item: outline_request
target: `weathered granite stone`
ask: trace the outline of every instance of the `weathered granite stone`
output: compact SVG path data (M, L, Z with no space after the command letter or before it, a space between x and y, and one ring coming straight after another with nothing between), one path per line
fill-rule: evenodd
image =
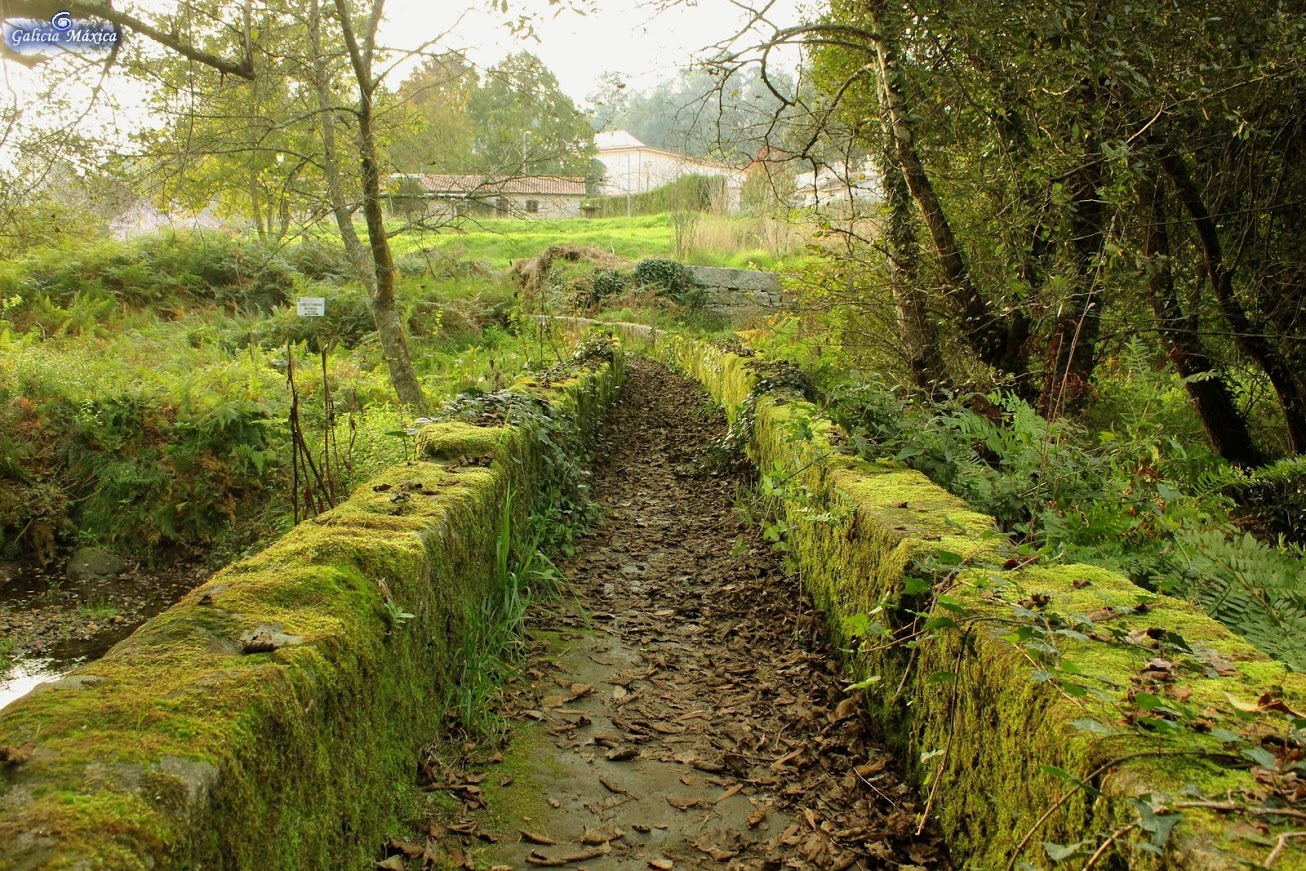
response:
M69 579L75 582L119 575L126 571L126 564L114 554L102 548L86 547L77 550L66 567L66 573Z
M685 269L691 283L704 292L704 307L710 310L729 315L755 314L767 309L780 308L784 302L784 295L779 281L775 275L767 272L727 268L698 266L686 266Z

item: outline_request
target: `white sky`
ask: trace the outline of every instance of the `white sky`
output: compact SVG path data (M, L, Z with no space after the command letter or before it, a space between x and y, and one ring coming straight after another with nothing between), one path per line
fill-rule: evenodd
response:
M556 74L563 90L582 108L604 72L618 72L633 90L647 90L689 64L708 47L736 34L747 17L742 7L748 0L686 0L658 13L651 0L570 0L595 7L583 15L566 9L568 0L509 0L509 16L531 16L536 22L536 41L512 35L502 15L489 12L493 0L388 0L381 34L383 43L396 48L412 48L442 34L441 47L464 50L477 65L489 67L511 52L525 49L535 54ZM128 128L140 126L140 87L115 75L108 85L116 98L117 107L97 106L84 121L85 127L98 127L112 139L120 121L129 119ZM29 103L42 87L42 69L28 70L7 60L0 72L0 98ZM781 26L798 22L801 12L824 4L822 0L773 0L767 19ZM140 0L129 7L145 15L172 7L175 0ZM796 67L796 53L778 60ZM8 163L0 147L0 166ZM402 74L390 82L397 86Z
M537 18L536 40L520 41L508 31L502 17L488 12L486 0L467 6L443 3L439 9L429 0L389 0L387 21L382 32L388 43L406 48L451 29L449 47L467 49L469 56L481 66L490 66L509 53L524 49L538 56L558 77L561 87L579 105L595 90L598 77L609 70L620 73L634 90L644 90L673 75L703 49L736 33L747 18L740 6L730 0L701 0L679 4L659 14L647 0L596 0L596 9L584 15L558 9L546 0L510 0L510 14L527 14ZM775 0L768 18L782 25L798 22L800 0Z
M564 91L580 105L595 88L599 76L608 71L619 72L635 90L646 89L675 74L676 70L690 64L702 50L736 33L748 18L742 7L748 0L686 0L658 13L650 0L591 0L596 8L582 15L568 9L560 11L558 0L509 0L509 16L529 16L536 21L536 40L512 35L502 15L488 11L492 0L461 2L446 0L387 0L381 40L394 48L411 48L442 34L441 47L465 50L476 63L489 67L511 52L525 49L537 55L555 73ZM768 18L781 26L798 22L801 9L811 9L820 0L773 0ZM39 84L40 74L7 62L8 84ZM142 0L128 6L144 16L153 11L164 13L176 4L170 0ZM796 56L785 59L796 65Z

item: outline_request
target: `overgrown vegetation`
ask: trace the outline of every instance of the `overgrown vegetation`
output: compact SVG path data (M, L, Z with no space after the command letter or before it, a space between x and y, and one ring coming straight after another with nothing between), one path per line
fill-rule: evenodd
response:
M506 218L466 221L434 233L411 232L395 238L396 255L402 257L415 250L428 251L455 262L480 263L487 269L507 269L520 259L536 256L550 245L559 243L598 248L626 261L676 256L679 261L690 264L742 268L783 269L804 259L805 234L795 228L787 228L773 218L703 215L678 246L676 224L670 212L645 216L524 221Z
M389 434L412 424L393 404L365 294L333 251L315 240L282 250L219 234L195 233L45 250L0 266L0 552L48 561L77 543L103 543L132 558L148 561L201 552L215 559L278 535L289 522L288 352L294 356L304 425L316 450L322 449L322 351L336 407L335 440L343 454L343 487L352 486L404 457L404 439ZM472 388L494 392L508 383L540 348L523 340L523 321L512 307L513 286L505 277L438 254L410 251L398 296L425 391L436 397ZM326 317L296 317L295 296L324 296Z
M1258 474L1238 470L1206 447L1181 387L1153 365L1148 347L1139 341L1127 346L1112 379L1102 382L1103 404L1092 416L1046 420L1027 402L1010 393L940 393L928 401L910 387L883 376L858 376L839 365L840 356L797 339L795 321L769 335L756 337L755 343L773 353L798 359L815 375L833 417L851 433L850 448L869 459L893 459L920 471L999 522L1028 553L1047 560L1095 563L1121 572L1145 588L1180 596L1196 603L1265 652L1299 669L1306 669L1299 637L1306 628L1306 587L1303 583L1303 548L1288 537L1265 533L1292 516L1300 463L1287 461ZM1235 496L1246 492L1274 494L1274 498L1240 504Z
M598 217L605 218L655 215L676 212L707 212L724 213L727 208L725 179L720 176L710 176L690 174L651 190L629 195L612 195L600 197L587 201L586 205L595 209Z
M470 622L472 627L460 653L461 675L452 687L447 707L450 719L469 737L497 744L508 734L495 701L500 688L515 676L524 653L526 609L560 595L565 582L550 556L575 554L574 541L599 518L599 506L590 495L587 445L576 420L562 415L547 400L518 391L470 392L448 401L435 418L487 426L512 425L528 428L540 449L541 465L532 499L526 507L524 521L514 516L512 493L508 494L498 520L495 548L495 571L501 595L487 601ZM613 362L615 342L609 333L596 333L577 344L568 357L533 375L543 387L568 379L580 370Z
M527 608L560 594L563 579L553 562L541 549L542 539L550 533L548 522L538 514L530 514L524 532L514 529L511 493L501 512L495 546L495 571L501 595L486 600L470 621L470 628L458 653L460 673L450 687L450 698L445 702L449 720L466 736L493 746L503 742L510 726L502 718L498 697L502 687L516 676L525 652L525 622Z

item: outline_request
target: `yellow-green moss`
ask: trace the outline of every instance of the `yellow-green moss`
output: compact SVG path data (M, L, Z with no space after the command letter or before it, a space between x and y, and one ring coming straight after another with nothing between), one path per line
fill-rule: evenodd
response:
M503 503L510 493L523 511L540 461L529 427L480 428L451 422L422 430L417 461L395 467L357 490L341 507L301 524L272 547L223 571L98 660L0 712L0 744L37 743L32 760L0 776L0 866L7 868L144 868L305 869L370 867L378 835L392 818L413 767L417 746L436 732L442 712L437 708L469 620L494 589L495 537ZM589 431L620 384L620 356L611 365L584 373L547 397ZM242 654L242 640L261 628L276 632L286 643L273 652ZM494 458L487 469L457 461L487 455Z

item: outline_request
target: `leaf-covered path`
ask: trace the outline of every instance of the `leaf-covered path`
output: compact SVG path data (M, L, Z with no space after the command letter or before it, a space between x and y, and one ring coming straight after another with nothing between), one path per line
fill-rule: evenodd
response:
M633 359L623 396L613 411L594 471L593 489L606 517L564 567L577 601L531 617L531 651L524 681L507 689L514 742L502 763L441 774L464 804L465 819L434 826L442 862L484 868L569 867L595 869L676 868L907 868L946 865L937 836L915 834L921 800L899 780L897 764L868 741L869 727L859 697L845 694L837 659L818 613L735 506L743 479L702 472L705 449L726 427L699 387L653 363Z

